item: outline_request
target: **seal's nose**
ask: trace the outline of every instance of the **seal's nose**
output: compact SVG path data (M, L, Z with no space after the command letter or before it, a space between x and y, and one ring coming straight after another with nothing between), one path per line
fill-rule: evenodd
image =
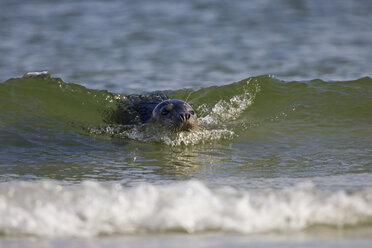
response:
M190 119L191 115L190 113L181 113L179 117L182 122L185 122Z

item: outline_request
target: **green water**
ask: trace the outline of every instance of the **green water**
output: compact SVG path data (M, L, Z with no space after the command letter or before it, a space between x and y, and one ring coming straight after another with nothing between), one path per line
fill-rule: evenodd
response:
M197 111L202 131L195 133L184 133L177 135L158 133L140 125L123 126L110 119L110 113L117 111L117 102L125 96L104 91L91 90L76 84L66 83L60 79L47 76L10 79L0 85L1 111L1 161L4 172L1 180L20 179L61 179L69 181L89 179L106 180L125 180L129 178L147 182L163 183L163 181L195 178L223 184L232 180L239 185L245 185L247 179L283 176L309 178L316 176L347 175L357 173L370 173L372 106L372 79L366 78L343 82L326 82L319 80L304 82L285 82L270 76L263 76L245 79L239 82L223 86L164 92L171 98L187 100Z

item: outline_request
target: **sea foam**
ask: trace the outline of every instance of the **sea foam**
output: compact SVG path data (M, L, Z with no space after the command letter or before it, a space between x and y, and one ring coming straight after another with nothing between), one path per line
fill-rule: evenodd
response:
M9 236L27 235L57 237L89 237L103 235L119 235L149 233L180 232L190 233L221 232L230 232L248 234L297 231L320 225L333 229L339 229L347 226L351 228L360 225L372 225L372 189L363 189L350 193L344 191L330 192L319 191L313 183L301 184L283 189L243 190L227 187L213 189L198 181L191 181L165 185L142 184L131 187L125 187L120 184L86 181L75 185L62 185L52 181L38 181L34 182L8 182L0 184L0 233Z

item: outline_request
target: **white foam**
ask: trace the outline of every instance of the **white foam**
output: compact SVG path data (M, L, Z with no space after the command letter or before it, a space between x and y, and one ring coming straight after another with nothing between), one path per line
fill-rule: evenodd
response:
M50 78L50 72L46 70L42 71L38 71L30 72L25 73L23 77L34 77L45 76L49 76Z
M214 141L219 140L227 139L231 139L236 136L234 132L225 128L216 128L208 130L204 128L191 132L186 132L172 133L166 130L148 124L135 126L136 125L128 126L117 125L115 126L105 125L98 127L89 128L90 133L95 134L106 134L115 137L123 138L127 138L143 142L156 142L165 144L171 146L190 145L203 144Z
M197 110L203 113L203 112L207 112L208 114L201 118L199 118L199 122L203 125L212 125L219 124L234 120L238 118L249 106L251 106L257 94L260 90L259 84L254 84L257 79L251 78L246 81L246 87L244 87L243 92L239 92L228 100L220 100L209 110L205 105L201 105ZM254 86L249 89L247 88L250 86Z
M314 225L326 225L330 228L340 228L344 226L371 225L372 219L372 189L364 189L351 193L343 191L333 192L321 192L312 184L303 184L288 188L275 190L271 189L256 191L242 191L227 187L212 190L202 183L193 181L179 183L163 186L144 184L130 188L126 188L118 184L105 184L87 181L77 185L60 185L55 182L47 181L37 182L9 182L0 184L0 233L7 235L29 235L58 237L63 236L86 237L101 235L144 233L152 232L157 233L176 231L195 233L214 231L231 232L249 234L277 231L291 232L304 229Z

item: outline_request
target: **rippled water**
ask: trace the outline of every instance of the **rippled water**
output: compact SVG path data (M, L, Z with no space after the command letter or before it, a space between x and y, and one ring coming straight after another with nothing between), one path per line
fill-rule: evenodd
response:
M83 1L39 0L35 1L3 0L0 29L2 41L0 45L0 76L2 80L21 75L28 71L47 69L69 81L82 83L90 88L109 89L116 92L137 93L144 90L166 90L176 88L221 85L251 76L273 74L283 79L312 79L317 78L337 80L354 79L371 75L372 23L370 16L372 5L370 1L359 0L351 1L346 0L308 1L297 0L263 1L203 1L199 0L185 1Z
M190 1L184 2L162 1L40 1L3 1L0 17L0 78L4 81L0 85L0 247L121 247L172 246L219 247L275 247L279 246L314 247L370 247L372 228L372 128L372 87L370 54L372 41L371 4L367 1ZM196 132L174 134L160 130L150 124L123 125L119 120L128 94L155 91L173 98L187 100L198 113L200 129ZM49 69L52 74L44 73L24 73Z

